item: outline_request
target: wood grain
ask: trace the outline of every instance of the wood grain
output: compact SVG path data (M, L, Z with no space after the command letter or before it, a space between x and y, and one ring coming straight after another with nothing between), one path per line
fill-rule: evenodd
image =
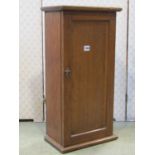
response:
M116 18L116 11L121 10L118 8L96 8L59 6L61 7L54 7L42 8L45 12L45 46L46 70L46 90L47 112L47 133L46 140L51 143L62 152L66 152L108 141L116 139L113 135L113 109L114 87L115 50L115 40ZM90 46L90 51L85 52L84 46Z
M64 36L66 36L64 39L64 70L68 67L72 69L72 74L71 79L64 79L64 105L65 103L64 118L65 122L64 143L67 147L67 145L75 144L101 137L106 137L106 135L112 135L112 120L113 110L111 110L113 107L113 100L112 102L113 92L114 69L113 64L115 63L110 61L114 59L114 51L113 47L114 43L112 39L115 37L113 33L109 32L113 29L112 28L115 21L115 14L109 15L93 15L93 19L90 14L84 14L80 13L72 15L69 13L65 13L64 20ZM87 53L83 51L83 45L91 45L91 51ZM110 96L112 99L109 98L109 94Z
M59 12L54 12L56 13L46 13L45 16L45 41L46 39L45 46L46 50L45 54L46 62L46 93L47 111L46 116L47 120L46 126L47 134L58 142L61 143L61 66L60 41L60 18L61 16Z
M79 144L74 145L65 147L58 143L53 139L47 135L46 134L45 139L46 141L51 144L62 153L65 153L77 150L91 146L107 142L112 141L118 139L118 137L116 135L108 136L104 138L96 139L88 142L84 142Z
M44 11L92 11L90 12L95 11L99 11L112 12L121 11L122 9L123 8L115 7L95 7L81 6L49 6L47 7L42 7L41 9Z

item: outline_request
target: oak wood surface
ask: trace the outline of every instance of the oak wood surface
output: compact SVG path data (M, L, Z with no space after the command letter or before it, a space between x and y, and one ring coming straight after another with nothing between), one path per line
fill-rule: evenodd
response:
M46 90L47 112L47 128L46 126L47 133L46 140L51 143L61 151L65 152L99 143L116 139L113 135L113 108L114 86L115 50L115 39L116 17L116 12L118 9L113 10L102 8L103 12L101 11L94 12L95 8L88 8L82 7L83 11L80 11L80 7L70 7L61 7L55 12L51 12L45 11L45 48L46 70ZM85 51L85 46L87 47L89 51ZM59 11L60 8L65 11Z
M46 141L51 144L62 153L65 153L81 149L87 147L92 146L94 145L103 143L111 141L118 139L119 138L115 135L112 135L107 137L93 140L88 142L84 142L82 143L69 146L65 147L58 143L53 139L47 135L46 134L45 139Z
M64 16L64 70L68 67L72 70L72 74L70 78L64 78L64 105L65 103L64 117L65 123L64 142L65 146L82 142L95 139L95 138L104 137L112 134L113 96L114 67L114 42L113 38L115 37L113 27L115 27L115 14L111 15L97 15L92 17L92 16L88 14L83 16L83 14L73 15L66 13ZM91 45L91 52L83 52L83 45Z
M46 113L46 122L47 120L46 126L47 134L58 142L61 143L61 136L62 138L61 131L61 118L62 120L61 113L61 60L60 39L60 23L61 15L58 11L53 13L46 13L45 18L45 45L46 51L45 53L46 65L46 108L47 112Z
M92 7L88 6L50 6L46 7L42 7L41 9L44 11L101 11L112 12L121 11L122 9L123 8L115 7L100 7L90 6Z

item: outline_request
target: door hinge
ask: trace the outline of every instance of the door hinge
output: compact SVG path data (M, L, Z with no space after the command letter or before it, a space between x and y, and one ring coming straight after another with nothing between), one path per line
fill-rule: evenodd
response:
M46 98L44 94L43 97L43 104L46 104Z

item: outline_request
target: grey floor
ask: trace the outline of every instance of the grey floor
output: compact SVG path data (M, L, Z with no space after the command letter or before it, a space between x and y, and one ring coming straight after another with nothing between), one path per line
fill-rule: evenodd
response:
M68 153L65 154L69 155L134 155L135 145L134 137L135 139L134 130L135 126L133 122L115 122L114 125L114 133L119 136L119 139L114 141L90 147L76 151ZM18 140L20 141L19 148L20 155L61 155L61 153L59 152L52 146L46 142L44 140L45 128L45 124L43 123L20 123L19 134L20 139Z

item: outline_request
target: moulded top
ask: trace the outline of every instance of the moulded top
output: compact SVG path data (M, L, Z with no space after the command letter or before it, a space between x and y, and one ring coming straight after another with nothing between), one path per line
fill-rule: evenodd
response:
M103 11L112 12L121 11L122 9L123 8L115 7L101 7L87 6L49 6L47 7L42 7L41 10L46 12L53 11Z

